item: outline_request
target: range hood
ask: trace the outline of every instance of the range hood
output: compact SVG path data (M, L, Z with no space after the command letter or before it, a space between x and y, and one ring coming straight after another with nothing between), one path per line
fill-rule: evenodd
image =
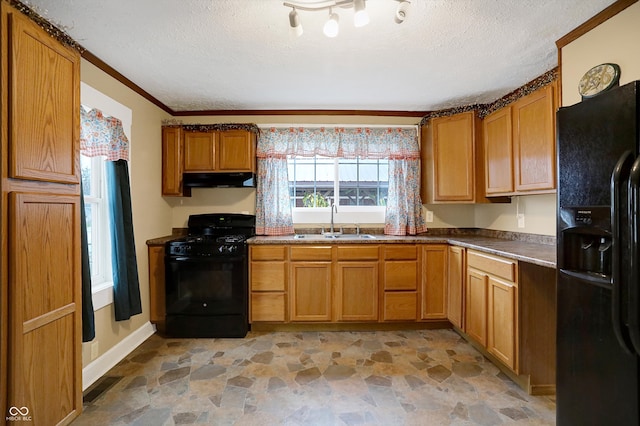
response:
M250 187L256 187L256 177L254 173L248 172L224 173L212 173L183 173L183 183L185 187L227 187L231 188Z

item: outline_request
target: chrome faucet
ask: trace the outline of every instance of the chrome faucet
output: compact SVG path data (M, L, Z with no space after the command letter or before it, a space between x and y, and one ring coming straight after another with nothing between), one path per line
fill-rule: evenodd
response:
M332 202L331 206L331 210L330 229L330 234L333 235L334 231L334 210L336 214L337 212L337 206Z

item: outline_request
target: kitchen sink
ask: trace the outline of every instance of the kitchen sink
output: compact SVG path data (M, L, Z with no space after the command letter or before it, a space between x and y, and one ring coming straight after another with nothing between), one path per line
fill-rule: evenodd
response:
M298 234L294 235L294 239L319 240L328 240L326 239L335 240L350 240L371 239L375 239L376 237L370 234L337 234Z

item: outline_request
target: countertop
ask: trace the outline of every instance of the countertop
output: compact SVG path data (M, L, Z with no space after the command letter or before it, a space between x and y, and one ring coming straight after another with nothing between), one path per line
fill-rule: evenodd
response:
M394 236L375 234L375 239L350 239L328 240L310 239L295 239L294 235L280 236L256 236L249 239L247 243L256 245L275 244L282 244L293 245L304 244L308 245L329 244L410 244L414 243L431 244L448 244L467 248L545 267L556 268L556 251L555 238L553 237L485 230L451 230L435 234L423 234L416 236ZM185 235L186 229L174 229L172 234L148 240L146 244L150 246L163 245L167 242Z
M293 235L283 236L257 236L249 239L248 244L316 244L390 244L415 243L448 244L481 251L500 256L545 267L556 268L556 244L545 244L537 242L509 239L480 235L452 234L454 235L434 235L400 236L376 235L374 239L349 239L341 240L295 239Z

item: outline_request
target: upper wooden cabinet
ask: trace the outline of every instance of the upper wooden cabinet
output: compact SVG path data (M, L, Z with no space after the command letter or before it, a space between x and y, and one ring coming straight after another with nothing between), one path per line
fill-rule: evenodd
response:
M238 171L256 171L255 141L255 137L253 133L247 131L237 130L221 132L218 135L218 170L231 172Z
M483 122L483 135L485 151L485 174L486 192L487 196L498 194L510 193L514 191L513 174L513 152L512 131L511 108L508 106L496 111L486 117Z
M11 13L8 20L10 33L8 72L11 77L7 103L11 122L9 130L9 178L78 184L79 180L79 122L80 100L79 95L80 65L78 53L65 47L27 18L17 13Z
M484 197L483 185L476 185L483 180L476 178L481 162L476 161L476 156L482 152L481 145L481 140L476 141L480 123L474 110L445 117L432 118L429 123L422 127L421 136L421 156L422 174L421 197L423 203L472 203L481 201Z
M514 103L512 107L514 152L515 191L548 190L555 188L555 116L554 85L549 85L521 99Z
M184 172L203 172L216 170L216 160L218 132L204 132L186 131L184 134Z
M555 114L556 107L555 96L555 84L550 84L487 116L483 122L483 136L485 152L485 177L486 193L488 197L523 194L553 192L555 188Z
M173 196L177 196L190 195L190 188L184 188L183 183L183 163L184 150L182 140L182 129L177 125L172 127L162 127L162 195Z
M217 173L240 172L256 172L256 137L253 132L244 130L210 131L186 131L180 126L162 126L162 195L169 196L191 196L191 188L183 186L183 173Z
M184 131L184 172L255 172L255 137L252 132L240 130L231 130L233 131L207 132Z

